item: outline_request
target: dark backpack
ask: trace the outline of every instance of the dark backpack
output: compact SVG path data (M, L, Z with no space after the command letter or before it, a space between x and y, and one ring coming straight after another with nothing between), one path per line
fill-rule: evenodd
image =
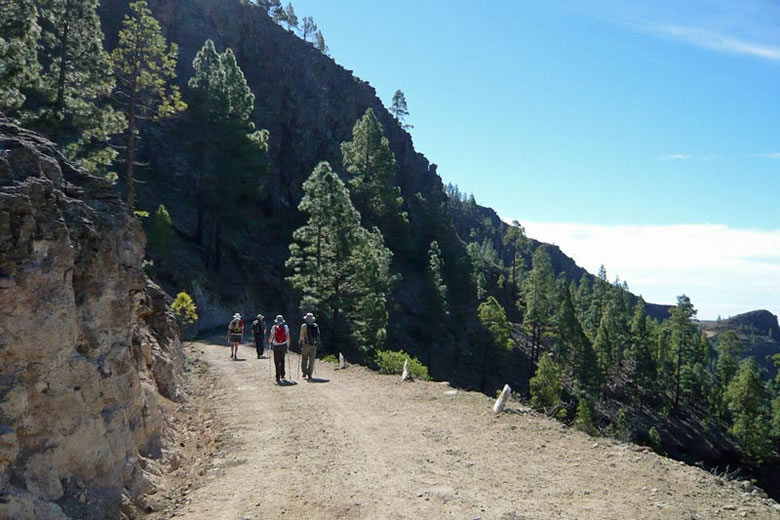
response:
M265 334L265 326L262 320L257 320L253 323L252 328L252 330L254 334L258 334L263 335Z
M276 344L282 344L287 342L286 330L284 324L276 324L274 331L274 339Z
M315 322L310 324L306 324L306 337L308 345L318 345L320 340L320 333L318 325Z

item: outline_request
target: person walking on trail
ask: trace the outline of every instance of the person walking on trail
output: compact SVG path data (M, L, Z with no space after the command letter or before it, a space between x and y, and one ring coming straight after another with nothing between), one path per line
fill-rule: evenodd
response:
M316 356L316 350L320 340L320 333L319 328L312 313L308 312L304 317L304 322L300 330L299 343L301 346L301 370L304 377L311 380L313 375L314 363Z
M285 355L290 346L290 337L289 328L285 322L282 315L277 315L275 319L275 323L272 327L269 336L269 342L272 346L276 375L276 382L279 383L285 379Z
M244 329L244 323L239 313L235 313L228 327L228 334L231 345L231 359L237 359L238 346L242 340Z
M262 314L258 314L255 321L254 320L251 326L251 329L254 335L257 354L257 358L259 359L263 356L265 336L266 329L264 321L264 317Z

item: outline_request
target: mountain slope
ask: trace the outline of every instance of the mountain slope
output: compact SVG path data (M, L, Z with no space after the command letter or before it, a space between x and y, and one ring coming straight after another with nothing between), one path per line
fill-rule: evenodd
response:
M753 357L756 361L766 372L769 378L774 378L777 373L777 369L771 359L773 355L780 354L780 328L778 324L778 317L766 310L755 310L717 321L701 321L702 328L709 336L715 340L723 333L730 330L735 332L744 348L742 355Z

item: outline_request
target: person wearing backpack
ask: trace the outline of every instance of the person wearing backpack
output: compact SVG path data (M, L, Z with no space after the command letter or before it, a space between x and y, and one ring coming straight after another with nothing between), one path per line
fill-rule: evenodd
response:
M230 322L228 328L228 334L231 345L231 359L237 359L238 344L242 341L244 329L244 323L239 313L235 313L232 320Z
M311 381L313 373L314 363L316 356L316 350L320 340L320 331L318 325L315 321L313 314L309 312L304 317L304 323L301 327L300 331L299 342L301 346L301 369L303 376Z
M262 314L258 314L255 321L254 320L251 326L251 329L254 334L257 354L257 358L259 359L263 356L265 335L266 329L264 321L264 317Z
M282 315L277 315L275 319L275 323L272 327L269 336L269 343L272 345L276 375L276 382L279 383L285 378L285 355L290 345L290 337L289 328L285 322Z

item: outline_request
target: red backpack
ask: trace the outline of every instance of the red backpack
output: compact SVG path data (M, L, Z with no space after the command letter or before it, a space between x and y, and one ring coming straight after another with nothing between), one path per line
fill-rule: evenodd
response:
M285 343L287 339L285 326L282 324L278 324L274 326L274 339L276 344L280 344Z

